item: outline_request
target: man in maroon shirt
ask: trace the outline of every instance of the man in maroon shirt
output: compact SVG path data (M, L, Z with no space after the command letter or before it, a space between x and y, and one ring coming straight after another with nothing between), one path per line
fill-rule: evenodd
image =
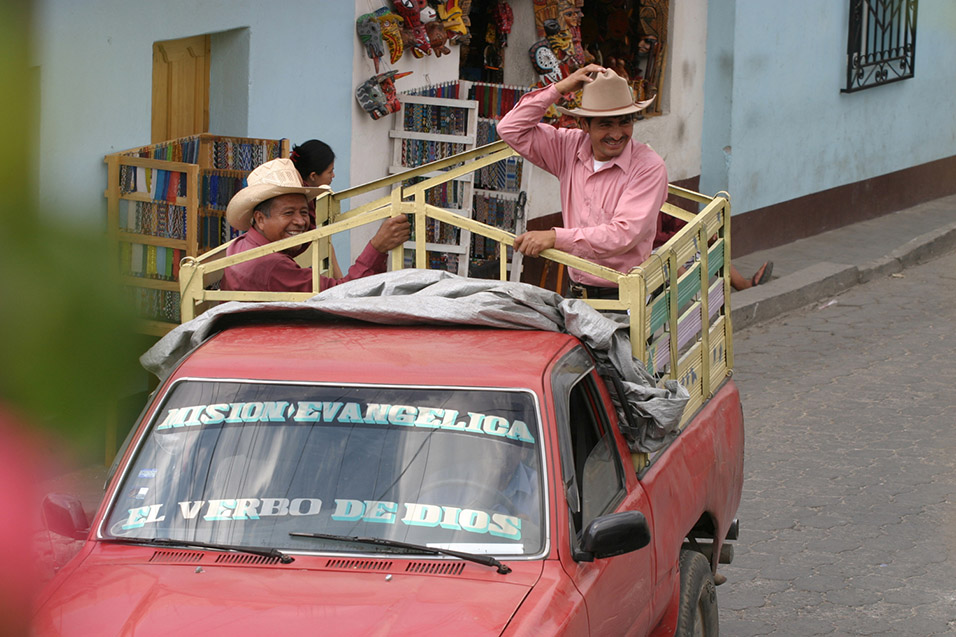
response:
M248 186L239 191L228 204L226 215L227 220L235 229L247 231L226 248L229 256L279 240L295 236L310 229L309 202L322 192L324 188L303 186L297 170L290 159L276 159L263 164L250 173L247 179ZM223 290L312 292L312 269L300 267L294 260L308 246L298 246L287 250L267 255L226 268L221 285ZM336 279L320 275L320 291L344 282L386 271L386 252L401 245L410 237L410 225L406 215L399 215L385 220L344 278Z

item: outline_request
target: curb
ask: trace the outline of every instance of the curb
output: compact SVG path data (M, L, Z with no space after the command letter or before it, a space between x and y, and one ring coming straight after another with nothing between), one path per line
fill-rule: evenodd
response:
M802 308L844 291L856 285L899 272L906 268L923 263L956 250L956 221L946 226L913 238L886 256L859 266L828 262L821 262L756 287L733 293L731 297L731 317L733 328L738 331L762 323L782 314Z
M926 262L943 255L956 249L956 222L924 234L911 240L895 251L889 256L899 258L904 268Z

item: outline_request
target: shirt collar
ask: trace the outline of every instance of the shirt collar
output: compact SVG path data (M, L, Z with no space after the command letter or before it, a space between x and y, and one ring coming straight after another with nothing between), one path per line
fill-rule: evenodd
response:
M589 169L593 171L593 167L594 157L589 135L583 131L582 141L578 148L577 155L578 160ZM609 166L619 166L626 174L630 167L632 144L636 143L632 137L621 154L607 162L604 169L610 169Z
M259 247L267 245L271 242L261 233L254 227L250 227L245 234L246 240L251 247ZM301 245L282 252L290 256L295 257L307 250L308 244Z
M246 240L257 248L268 244L270 241L254 227L250 227L246 233Z

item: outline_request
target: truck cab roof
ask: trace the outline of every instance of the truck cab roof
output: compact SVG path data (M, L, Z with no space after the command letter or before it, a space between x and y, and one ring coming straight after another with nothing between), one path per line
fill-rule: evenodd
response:
M331 322L295 322L243 325L220 332L204 343L185 359L172 377L253 378L262 380L423 385L435 385L438 378L443 385L487 387L537 387L552 360L580 342L566 333L472 327L387 326L347 321Z

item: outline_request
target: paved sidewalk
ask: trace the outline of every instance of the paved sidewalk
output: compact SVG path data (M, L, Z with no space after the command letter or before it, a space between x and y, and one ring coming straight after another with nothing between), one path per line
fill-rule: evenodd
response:
M750 276L767 260L774 261L773 280L760 286L733 293L731 300L733 327L738 331L786 312L827 299L853 286L879 276L889 276L915 264L926 262L956 249L956 194L897 212L735 259L734 264L744 276Z

